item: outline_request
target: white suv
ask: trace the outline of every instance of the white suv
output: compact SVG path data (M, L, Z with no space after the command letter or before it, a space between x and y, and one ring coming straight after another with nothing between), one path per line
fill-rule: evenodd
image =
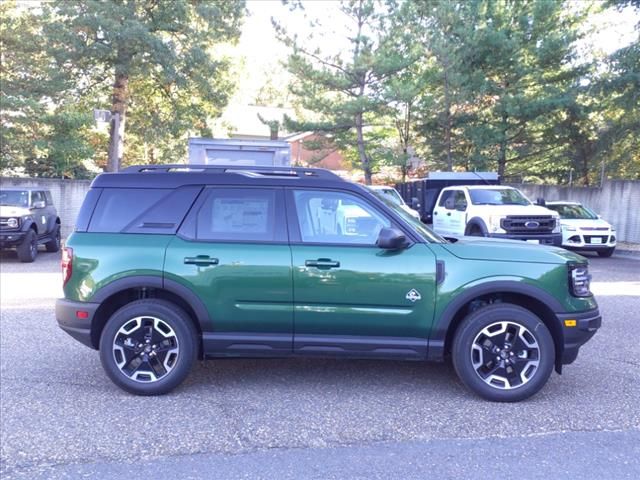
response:
M616 231L609 223L603 220L593 211L577 202L559 201L555 202L547 202L546 207L559 213L563 238L562 246L571 250L590 251L597 252L600 257L610 257L614 252L616 245Z
M468 235L523 240L533 243L561 246L562 241L559 214L541 206L532 204L519 190L508 186L479 185L477 186L454 186L445 188L441 191L433 212L433 230L444 236L459 236Z

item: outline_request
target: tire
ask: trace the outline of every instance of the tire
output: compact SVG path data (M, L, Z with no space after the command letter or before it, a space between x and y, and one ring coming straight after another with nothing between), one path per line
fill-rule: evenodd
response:
M514 304L502 303L480 308L467 316L457 330L452 347L452 358L455 369L462 382L469 388L484 399L499 402L516 402L530 397L539 391L546 383L553 369L555 361L555 349L553 340L547 328L537 316L530 311Z
M168 301L157 299L144 299L127 304L115 312L108 321L101 335L100 342L100 357L103 368L109 377L117 386L130 393L147 396L165 394L177 387L188 375L196 358L198 350L197 332L189 316L180 308Z
M36 258L38 253L38 245L36 232L30 228L22 242L17 248L17 254L20 261L24 263L29 263L33 262Z
M55 230L52 234L51 239L45 245L47 252L54 253L59 251L61 246L61 236L60 225L56 225Z
M597 251L597 252L600 257L604 257L607 258L612 256L615 250L615 247L611 248L607 248L606 250L601 250Z
M473 225L469 230L468 234L466 235L471 236L483 237L485 236L482 231L482 230L479 226L475 225Z

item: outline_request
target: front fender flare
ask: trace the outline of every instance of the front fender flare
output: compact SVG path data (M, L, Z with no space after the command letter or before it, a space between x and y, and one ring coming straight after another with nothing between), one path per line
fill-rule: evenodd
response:
M428 360L442 361L445 353L445 343L449 329L458 311L475 298L494 293L518 294L526 296L543 303L555 313L560 313L565 310L560 302L549 293L538 287L517 280L495 280L473 286L455 298L447 305L439 319L435 321L430 334L428 352Z

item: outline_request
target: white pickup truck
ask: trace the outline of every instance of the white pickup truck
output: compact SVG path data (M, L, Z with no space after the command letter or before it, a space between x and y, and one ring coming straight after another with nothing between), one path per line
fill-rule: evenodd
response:
M520 191L512 187L493 185L476 185L474 186L453 186L442 189L433 212L433 230L441 235L451 237L467 235L523 240L528 242L559 246L563 243L560 222L558 213L541 206L532 204Z

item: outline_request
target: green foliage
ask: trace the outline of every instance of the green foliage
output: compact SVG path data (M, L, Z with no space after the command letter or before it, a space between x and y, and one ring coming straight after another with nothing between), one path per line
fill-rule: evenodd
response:
M348 158L357 158L356 165L364 171L366 183L370 184L376 160L368 149L373 140L370 127L375 124L378 117L387 111L389 101L382 96L387 80L410 65L410 59L401 55L393 46L393 26L389 21L389 15L375 10L379 3L372 0L351 0L340 2L340 11L346 19L350 30L346 52L333 55L321 54L320 49L309 48L296 38L290 37L281 26L275 25L282 40L293 49L286 65L296 80L291 87L292 92L299 100L302 108L315 114L310 120L299 122L288 121L287 130L309 130L331 135L336 145L346 153ZM323 27L312 21L309 28L312 32ZM357 155L348 151L354 147Z

